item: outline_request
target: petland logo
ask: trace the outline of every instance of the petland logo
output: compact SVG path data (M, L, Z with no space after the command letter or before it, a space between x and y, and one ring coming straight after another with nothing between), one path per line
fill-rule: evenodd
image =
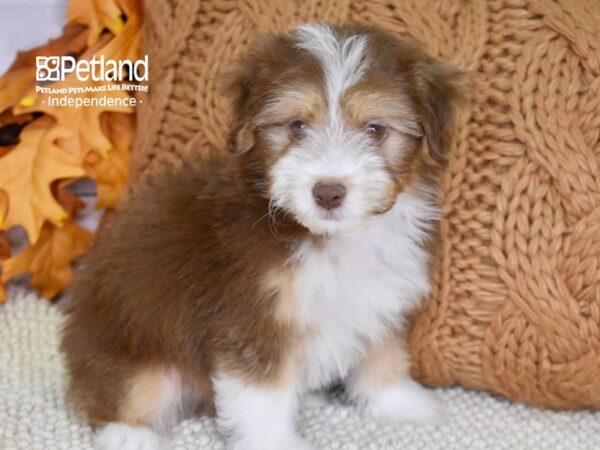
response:
M71 56L36 56L36 80L39 82L51 82L64 81L68 74L74 73L78 80L83 81L113 81L117 82L121 81L140 82L148 81L148 55L145 55L143 59L139 59L135 61L129 60L120 60L106 59L103 54L99 56L95 56L90 60L77 60Z

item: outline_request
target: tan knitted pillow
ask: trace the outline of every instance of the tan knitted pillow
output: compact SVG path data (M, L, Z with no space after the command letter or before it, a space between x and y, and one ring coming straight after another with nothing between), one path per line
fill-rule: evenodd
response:
M228 101L219 95L215 85L221 71L252 42L258 30L277 32L300 22L328 21L336 23L355 21L373 23L419 40L430 53L461 67L478 71L472 108L461 118L450 154L449 168L444 180L445 202L442 230L444 245L435 276L435 291L427 307L416 318L411 336L414 376L433 386L459 383L473 388L489 389L513 399L559 408L600 406L600 44L599 40L600 4L597 0L558 0L554 1L332 0L277 1L260 0L147 0L144 43L151 65L151 94L139 108L139 130L132 160L134 176L179 164L181 159L224 151Z

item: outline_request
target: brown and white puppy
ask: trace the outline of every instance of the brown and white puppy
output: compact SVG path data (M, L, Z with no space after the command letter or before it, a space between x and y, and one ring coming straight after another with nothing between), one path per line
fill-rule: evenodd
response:
M418 48L377 29L361 26L335 27L322 24L304 26L257 43L227 82L234 97L236 119L231 145L234 156L152 179L132 197L99 235L72 290L62 344L71 377L71 397L93 424L104 425L98 440L104 449L160 449L160 434L187 409L200 405L214 413L232 448L248 450L311 449L294 431L294 416L302 397L341 381L365 413L381 421L426 422L437 418L440 407L432 394L410 379L404 340L405 317L429 292L428 270L437 213L438 174L443 165L454 107L461 97L461 72L432 59Z

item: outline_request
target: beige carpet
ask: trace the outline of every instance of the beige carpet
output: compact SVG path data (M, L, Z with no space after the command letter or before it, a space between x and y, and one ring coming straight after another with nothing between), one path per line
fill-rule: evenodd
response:
M367 449L438 449L442 450L499 449L563 449L567 450L600 449L600 413L582 412L557 412L537 409L495 398L485 393L467 391L460 388L438 390L447 410L447 423L441 426L379 426L360 417L354 409L334 401L330 405L302 410L299 419L299 429L303 435L320 449L360 450ZM58 333L61 321L59 309L21 287L11 288L9 303L0 307L0 450L22 449L26 450L93 449L92 430L85 424L76 419L68 408L65 397L65 375L61 356L58 352ZM171 440L173 450L218 450L226 449L210 418L186 420L175 428Z

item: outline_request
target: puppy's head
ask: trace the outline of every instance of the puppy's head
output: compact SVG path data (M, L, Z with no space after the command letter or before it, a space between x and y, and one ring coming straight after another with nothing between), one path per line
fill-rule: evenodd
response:
M315 234L339 234L361 227L375 215L385 212L393 205L398 194L414 182L417 171L442 165L445 161L447 142L455 105L462 97L462 73L433 59L413 45L377 29L362 26L340 27L319 24L301 26L291 32L261 40L227 78L227 88L235 97L234 112L235 120L230 146L232 151L243 154L254 175L254 182L260 185L273 206L283 210Z

